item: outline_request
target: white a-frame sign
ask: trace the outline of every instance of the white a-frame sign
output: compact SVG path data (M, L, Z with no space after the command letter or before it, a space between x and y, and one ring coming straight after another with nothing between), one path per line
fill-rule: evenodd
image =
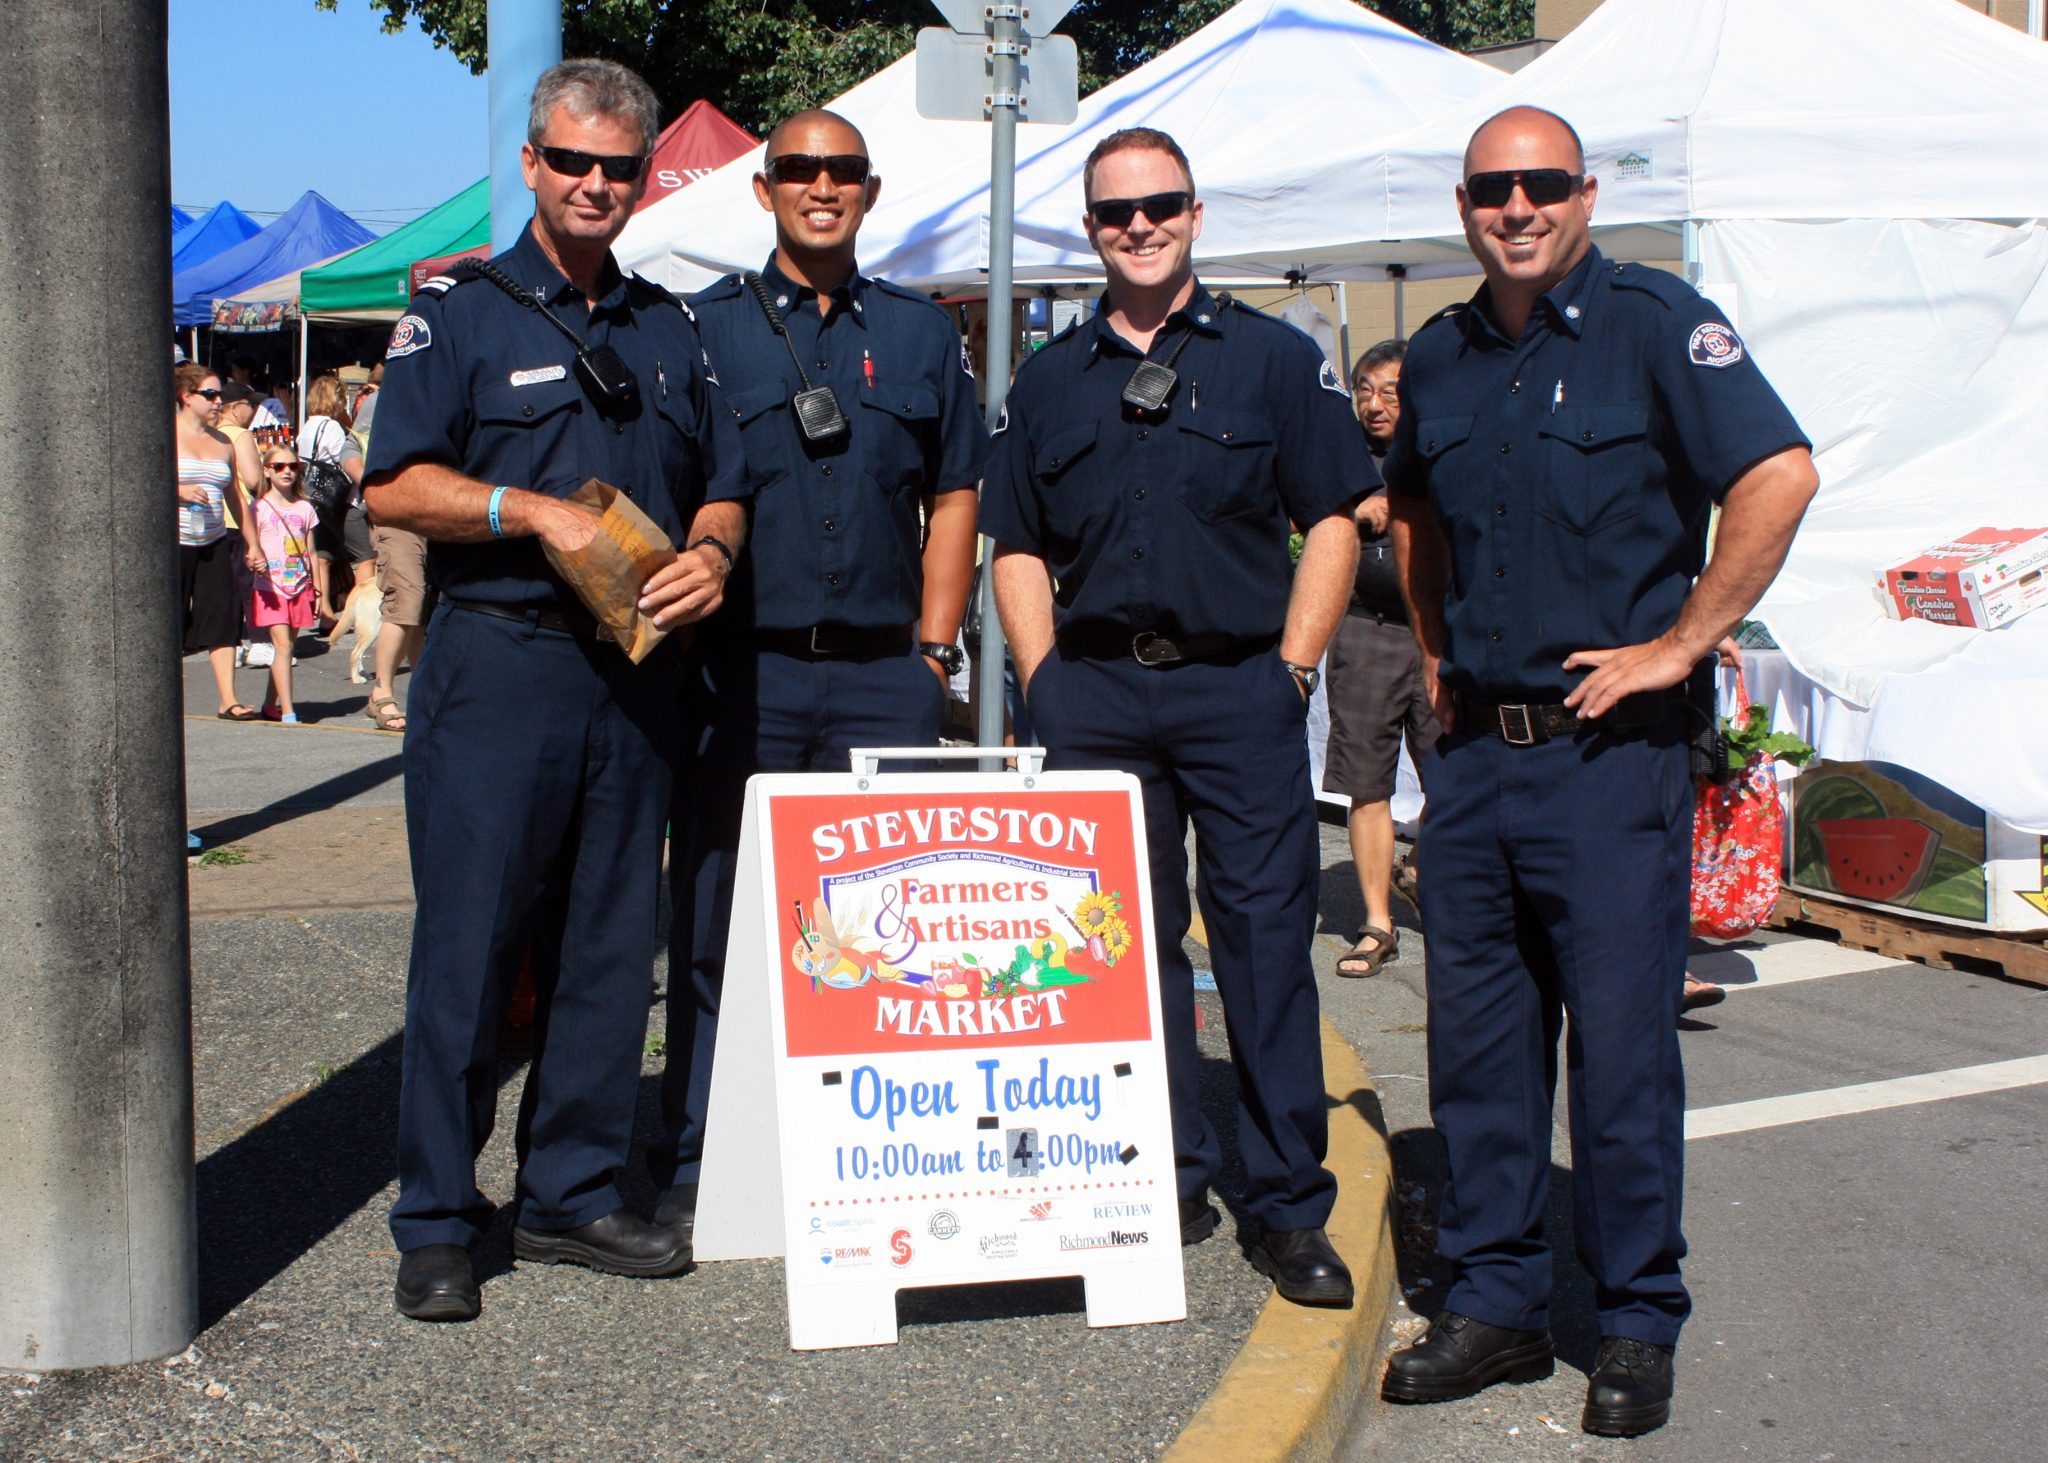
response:
M747 790L695 1238L699 1260L784 1256L792 1347L810 1349L893 1342L901 1288L1079 1275L1091 1326L1179 1320L1186 1314L1145 843L1138 782L1122 773L1041 774L1027 754L1022 772L755 776ZM855 753L855 766L875 757L932 753Z

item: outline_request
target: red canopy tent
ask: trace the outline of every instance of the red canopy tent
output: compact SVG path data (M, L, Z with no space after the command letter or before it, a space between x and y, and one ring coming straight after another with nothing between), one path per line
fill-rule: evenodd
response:
M683 111L658 137L651 161L651 177L636 212L665 197L759 145L758 141L709 102L700 98Z
M659 134L652 154L649 183L635 211L667 196L757 146L759 142L708 101L700 99L692 103ZM423 281L469 256L488 257L491 251L486 245L456 253L414 262L410 269L411 287L415 292Z

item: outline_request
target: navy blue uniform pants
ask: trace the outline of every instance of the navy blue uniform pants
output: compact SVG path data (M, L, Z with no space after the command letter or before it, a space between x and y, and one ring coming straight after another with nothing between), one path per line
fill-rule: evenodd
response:
M1191 921L1185 836L1191 818L1196 833L1196 886L1238 1082L1237 1132L1246 1171L1245 1206L1268 1230L1321 1227L1333 1204L1337 1181L1322 1165L1328 1133L1317 994L1311 958L1320 862L1301 693L1274 650L1154 669L1129 658L1087 658L1056 649L1037 668L1027 689L1031 715L1051 770L1123 770L1136 776L1142 788L1179 1197L1201 1203L1220 1166L1219 1140L1200 1108L1192 966L1182 945Z
M515 1129L519 1168L516 1223L534 1229L573 1229L622 1207L615 1176L629 1159L655 945L663 823L669 807L679 660L664 652L635 668L618 647L444 606L437 611L409 697L404 759L409 844L417 905L408 987L399 1122L399 1196L389 1222L399 1250L474 1240L488 1224L492 1208L475 1183L475 1162L494 1126L498 1083L498 1034L511 984L530 949L538 996L531 1063Z
M691 672L695 702L704 711L689 727L697 769L675 798L670 856L672 914L662 1107L667 1138L650 1153L650 1170L658 1187L699 1181L746 781L755 772L849 772L852 746L937 746L946 691L921 653L811 658L727 643L708 645ZM889 763L884 771L916 770L908 763Z
M1612 737L1591 732L1526 748L1464 729L1440 741L1425 759L1430 808L1420 836L1421 901L1427 953L1431 1115L1447 1149L1449 1173L1439 1219L1439 1247L1456 1274L1445 1308L1497 1326L1529 1330L1547 1325L1552 1265L1544 1236L1559 1035L1565 1024L1575 1230L1579 1257L1594 1280L1602 1333L1673 1345L1691 1306L1680 1275L1684 1080L1676 1028L1688 940L1692 804L1687 749L1677 727L1648 736Z

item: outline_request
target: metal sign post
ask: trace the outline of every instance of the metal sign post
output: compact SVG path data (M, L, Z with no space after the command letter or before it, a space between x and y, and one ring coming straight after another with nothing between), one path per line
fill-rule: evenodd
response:
M918 48L918 105L921 115L938 119L991 120L990 239L985 421L992 433L1003 420L1013 348L1013 234L1017 123L1020 119L1063 124L1074 120L1078 108L1077 59L1072 39L1049 35L1072 1L1053 0L1029 10L1015 3L980 4L973 0L934 0L956 33L985 42L964 45L952 34L934 29L920 32ZM1002 747L1005 706L1005 649L995 601L992 539L982 539L981 638L975 653L979 744L984 748ZM1002 759L988 756L980 764L983 771L999 771Z

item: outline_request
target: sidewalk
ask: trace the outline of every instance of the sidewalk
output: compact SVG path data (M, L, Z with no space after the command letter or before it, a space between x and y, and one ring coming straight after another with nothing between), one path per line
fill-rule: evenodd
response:
M904 1293L898 1346L803 1354L787 1348L780 1262L727 1262L672 1281L630 1281L568 1267L512 1266L503 1218L478 1247L485 1313L470 1326L426 1327L396 1315L389 1296L396 1260L383 1219L395 1191L391 1158L410 917L396 737L378 734L351 708L338 654L301 663L301 701L333 708L334 725L295 728L214 723L211 680L188 676L191 824L250 861L190 870L203 1335L171 1362L98 1372L0 1378L0 1454L23 1459L354 1458L597 1459L1155 1458L1201 1418L1175 1457L1328 1456L1380 1328L1392 1273L1385 1236L1386 1151L1367 1123L1378 1102L1333 1030L1334 1162L1371 1172L1342 1172L1348 1209L1331 1226L1357 1268L1363 1303L1351 1313L1307 1312L1278 1301L1238 1252L1233 1223L1185 1254L1189 1317L1183 1324L1090 1330L1078 1280ZM1219 1005L1204 995L1205 1104L1226 1141L1225 1196L1242 1183L1231 1140L1233 1092ZM512 1189L511 1119L521 1067L506 1064L500 1125L479 1166L485 1192L503 1201ZM659 1056L643 1065L641 1134L653 1132ZM654 1194L636 1171L628 1200L647 1213ZM649 1040L661 1031L658 966Z

